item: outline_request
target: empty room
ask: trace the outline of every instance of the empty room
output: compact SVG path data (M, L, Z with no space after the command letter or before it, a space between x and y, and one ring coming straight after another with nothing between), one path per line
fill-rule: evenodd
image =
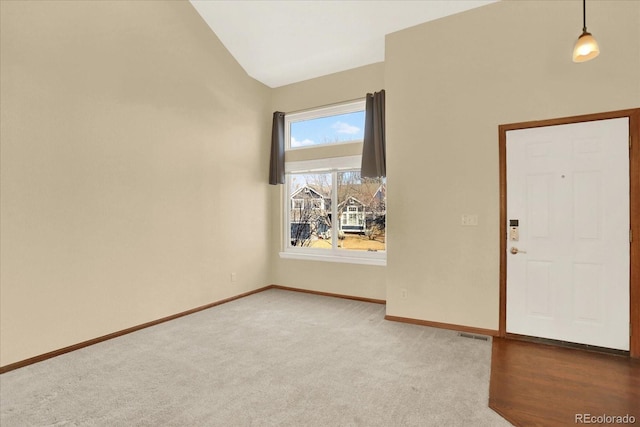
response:
M0 0L0 426L548 426L640 424L640 0L215 1L211 0Z

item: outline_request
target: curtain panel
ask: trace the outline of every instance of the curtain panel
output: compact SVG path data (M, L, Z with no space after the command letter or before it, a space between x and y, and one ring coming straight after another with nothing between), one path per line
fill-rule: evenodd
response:
M269 184L273 185L284 184L285 180L285 157L284 130L285 113L275 111L273 115L270 166L269 175Z
M385 90L380 90L382 91L366 95L365 126L364 132L363 149L361 171L361 176L371 178L382 177L386 177L386 153L385 130Z

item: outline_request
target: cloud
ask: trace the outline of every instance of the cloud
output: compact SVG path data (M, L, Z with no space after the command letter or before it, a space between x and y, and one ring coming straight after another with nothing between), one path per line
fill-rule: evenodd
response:
M314 145L316 144L313 140L307 139L305 139L301 141L296 140L292 135L291 140L291 147L298 147Z
M360 130L360 128L356 126L351 125L347 123L339 121L332 125L332 129L334 129L337 133L346 134L357 134Z

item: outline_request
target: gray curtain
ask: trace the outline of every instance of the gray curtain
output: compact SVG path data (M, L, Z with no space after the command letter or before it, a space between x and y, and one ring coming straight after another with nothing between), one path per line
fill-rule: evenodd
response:
M386 153L385 130L385 90L380 90L382 91L366 95L365 124L361 172L361 176L372 178L386 176Z
M281 112L273 112L273 120L270 163L269 180L270 185L284 184L285 180L284 155L285 151L284 144L284 122L285 114Z

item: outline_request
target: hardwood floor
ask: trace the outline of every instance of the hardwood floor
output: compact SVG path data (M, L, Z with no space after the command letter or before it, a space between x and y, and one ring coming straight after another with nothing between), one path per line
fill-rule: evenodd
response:
M492 355L489 406L516 426L563 426L580 424L576 417L582 415L582 421L586 420L588 413L591 417L614 416L625 416L634 417L636 425L640 424L640 360L627 357L494 337ZM613 418L595 425L616 424Z

